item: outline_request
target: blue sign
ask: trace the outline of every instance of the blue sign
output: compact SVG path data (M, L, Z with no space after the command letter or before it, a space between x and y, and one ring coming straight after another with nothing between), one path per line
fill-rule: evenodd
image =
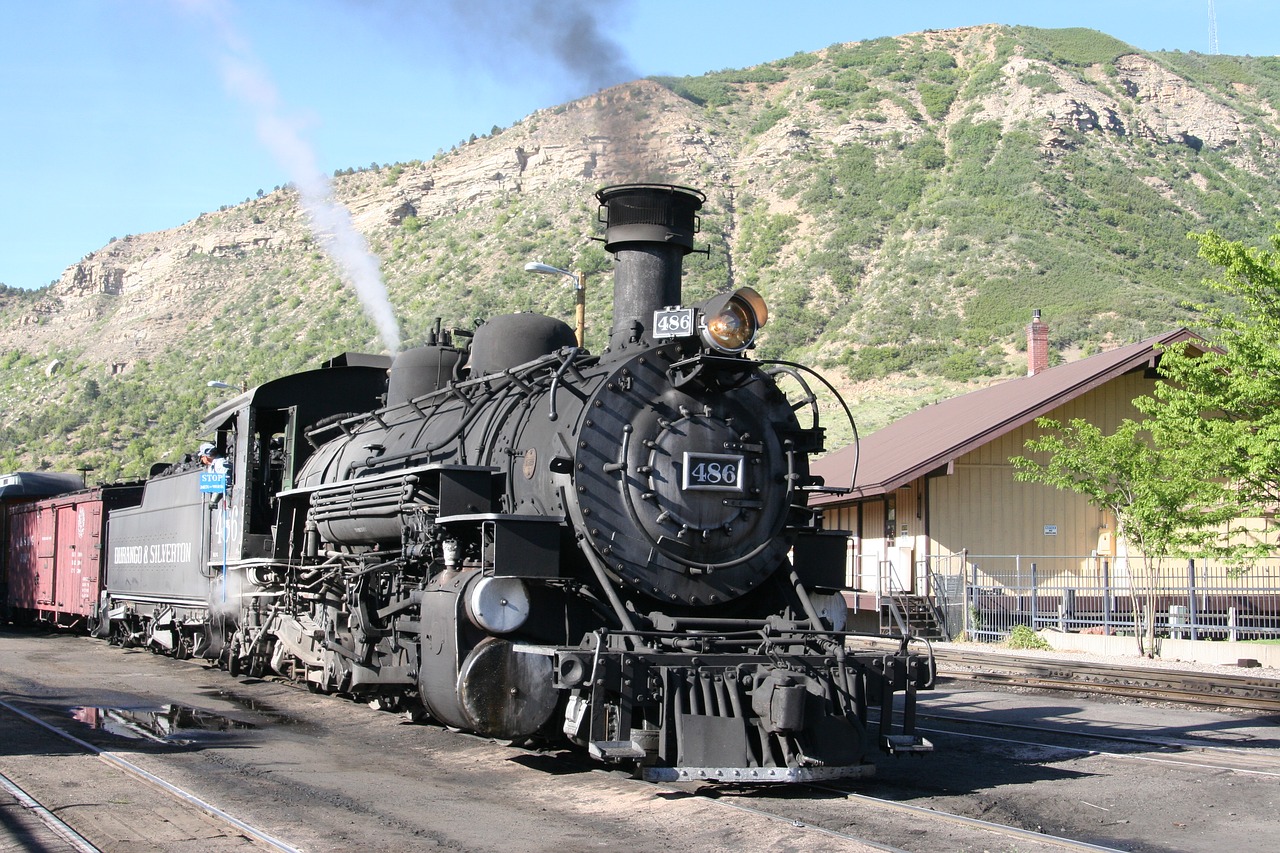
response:
M225 494L227 477L226 473L209 472L207 471L200 474L200 493Z

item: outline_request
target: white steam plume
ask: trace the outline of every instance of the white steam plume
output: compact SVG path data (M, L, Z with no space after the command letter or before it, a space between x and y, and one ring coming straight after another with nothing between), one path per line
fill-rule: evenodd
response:
M355 228L348 210L334 198L328 177L318 166L314 152L284 113L277 91L266 70L254 55L247 41L231 23L224 0L179 0L180 4L206 18L218 35L224 50L219 59L224 80L229 90L253 110L259 138L289 175L298 190L301 203L323 248L338 267L341 278L354 289L366 313L374 323L386 348L394 355L400 348L399 329L380 272L378 259L372 254L365 239Z

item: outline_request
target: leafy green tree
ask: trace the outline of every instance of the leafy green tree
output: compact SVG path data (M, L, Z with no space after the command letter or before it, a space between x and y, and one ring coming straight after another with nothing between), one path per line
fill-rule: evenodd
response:
M1065 425L1047 417L1036 421L1045 434L1026 443L1027 450L1048 455L1044 462L1024 457L1013 457L1016 480L1038 482L1082 494L1095 508L1110 511L1116 520L1118 534L1136 555L1126 560L1135 614L1141 617L1141 629L1136 632L1139 654L1154 655L1156 589L1167 560L1201 553L1221 538L1221 526L1237 516L1229 486L1219 481L1206 481L1199 470L1184 464L1180 458L1156 450L1146 424L1126 418L1113 434L1104 434L1099 427L1083 419L1074 419Z
M1211 556L1239 561L1273 552L1276 548L1237 522L1258 517L1280 504L1280 229L1269 237L1270 250L1226 240L1214 232L1196 234L1200 257L1223 270L1220 277L1204 282L1225 299L1196 307L1205 340L1166 347L1159 365L1160 378L1151 395L1133 401L1146 418L1140 422L1127 420L1110 436L1081 419L1063 425L1045 418L1037 422L1048 433L1027 443L1028 450L1049 454L1046 463L1018 457L1013 460L1019 480L1041 482L1085 495L1092 505L1113 512L1121 535L1142 557L1129 562L1133 594L1144 597L1146 652L1151 654L1154 637L1154 592L1164 560L1180 556Z
M1219 278L1206 280L1206 286L1229 297L1224 303L1199 306L1203 319L1196 327L1214 347L1203 353L1189 346L1169 347L1160 360L1161 380L1151 396L1134 402L1148 415L1157 444L1204 473L1232 483L1241 517L1256 517L1260 510L1273 509L1280 500L1280 230L1270 236L1270 251L1226 240L1213 232L1193 235L1200 243L1199 256L1223 269Z

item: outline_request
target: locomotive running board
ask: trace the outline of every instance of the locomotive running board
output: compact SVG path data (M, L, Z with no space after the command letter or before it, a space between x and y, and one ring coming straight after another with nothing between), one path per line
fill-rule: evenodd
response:
M641 767L641 779L652 782L714 781L743 784L766 783L799 783L854 778L867 778L875 775L875 765L871 764L825 767L729 767Z

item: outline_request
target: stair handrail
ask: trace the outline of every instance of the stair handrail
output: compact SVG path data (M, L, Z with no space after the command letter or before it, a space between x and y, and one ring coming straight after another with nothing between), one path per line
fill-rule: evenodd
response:
M910 617L899 604L898 596L891 595L887 597L889 612L897 626L899 632L897 636L902 637L906 637L913 636L910 630Z
M925 570L928 578L928 592L924 598L934 620L942 634L943 638L948 640L951 636L951 631L947 623L946 610L950 603L947 597L946 586L941 580L947 576L941 574L937 569L938 561L926 560ZM945 556L949 561L960 556L955 554Z

